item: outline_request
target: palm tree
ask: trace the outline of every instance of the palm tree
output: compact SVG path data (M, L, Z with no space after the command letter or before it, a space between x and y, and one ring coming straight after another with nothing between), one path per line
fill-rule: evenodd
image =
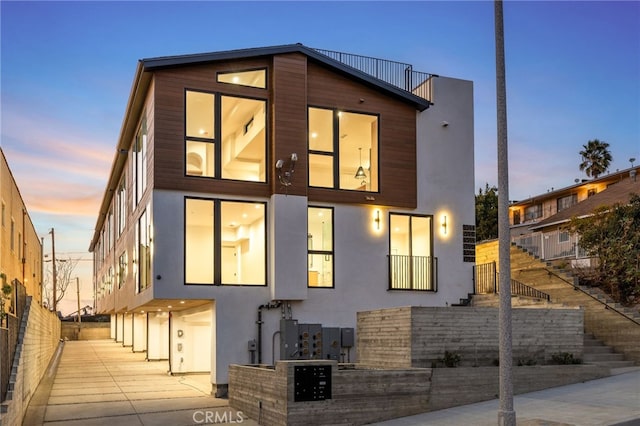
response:
M603 173L606 172L612 160L612 156L608 148L609 144L603 141L596 139L588 141L587 145L583 145L583 150L578 153L582 158L582 162L579 166L580 170L585 172L588 177L596 178Z

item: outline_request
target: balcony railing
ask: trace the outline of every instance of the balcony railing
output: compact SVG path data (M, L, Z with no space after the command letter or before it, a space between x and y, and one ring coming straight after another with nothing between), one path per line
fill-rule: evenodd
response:
M549 232L536 232L517 236L512 238L513 243L543 260L550 260L566 258L581 259L589 257L588 253L579 246L579 235L571 233L567 231L554 230Z
M408 290L437 291L437 258L428 256L389 255L389 290Z
M317 52L341 63L387 83L431 102L433 101L431 79L438 76L436 75L413 70L413 66L410 64L364 56L341 52L313 48Z

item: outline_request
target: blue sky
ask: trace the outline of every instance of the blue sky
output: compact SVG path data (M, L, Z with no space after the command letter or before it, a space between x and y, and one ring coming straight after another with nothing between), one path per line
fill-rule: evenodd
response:
M494 28L494 5L492 1L330 2L123 2L14 2L1 0L0 5L0 81L1 87L0 142L38 232L45 237L52 226L56 229L56 251L81 260L77 269L83 284L83 296L91 304L91 264L87 250L110 167L138 59L145 58L294 43L409 63L417 70L474 81L475 114L475 188L497 183ZM610 171L630 167L629 157L640 159L640 2L581 2L505 1L504 11L510 175L510 199L519 199L569 185L585 175L578 170L581 146L594 137L608 142L614 158ZM50 243L45 238L45 253L50 252Z

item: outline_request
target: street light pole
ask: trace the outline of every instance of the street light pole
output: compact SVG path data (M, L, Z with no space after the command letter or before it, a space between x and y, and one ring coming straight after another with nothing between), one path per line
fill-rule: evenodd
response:
M508 149L507 126L506 87L504 41L503 4L502 0L494 0L495 24L497 124L498 178L498 218L499 260L499 353L500 405L498 415L498 425L503 426L516 426L516 415L513 404L512 359L511 279L510 250L510 238L508 202L509 197L508 176Z
M53 311L57 316L57 273L56 268L55 245L55 237L54 228L51 228L50 233L52 237L52 267L53 289L53 298L52 303L53 307Z

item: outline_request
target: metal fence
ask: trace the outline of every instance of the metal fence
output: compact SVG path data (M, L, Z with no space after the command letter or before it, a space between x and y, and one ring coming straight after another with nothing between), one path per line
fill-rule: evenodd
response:
M433 102L432 94L431 79L437 75L413 70L413 66L410 64L364 56L341 52L322 49L313 49L319 53L329 57L348 66L422 98Z
M579 234L573 234L567 231L556 230L547 232L536 232L513 237L511 241L520 247L543 260L550 260L566 258L581 259L589 257L585 250L579 246Z
M496 262L474 265L474 294L495 294L499 293L499 274L496 269ZM514 279L510 279L511 295L520 296L531 297L550 301L550 295L534 288Z
M14 296L13 301L15 305L12 313L6 315L3 327L0 327L0 401L5 401L9 381L11 374L12 364L17 344L21 321L26 305L26 287L15 279L12 283Z
M437 258L428 256L389 255L389 290L414 290L437 291Z

